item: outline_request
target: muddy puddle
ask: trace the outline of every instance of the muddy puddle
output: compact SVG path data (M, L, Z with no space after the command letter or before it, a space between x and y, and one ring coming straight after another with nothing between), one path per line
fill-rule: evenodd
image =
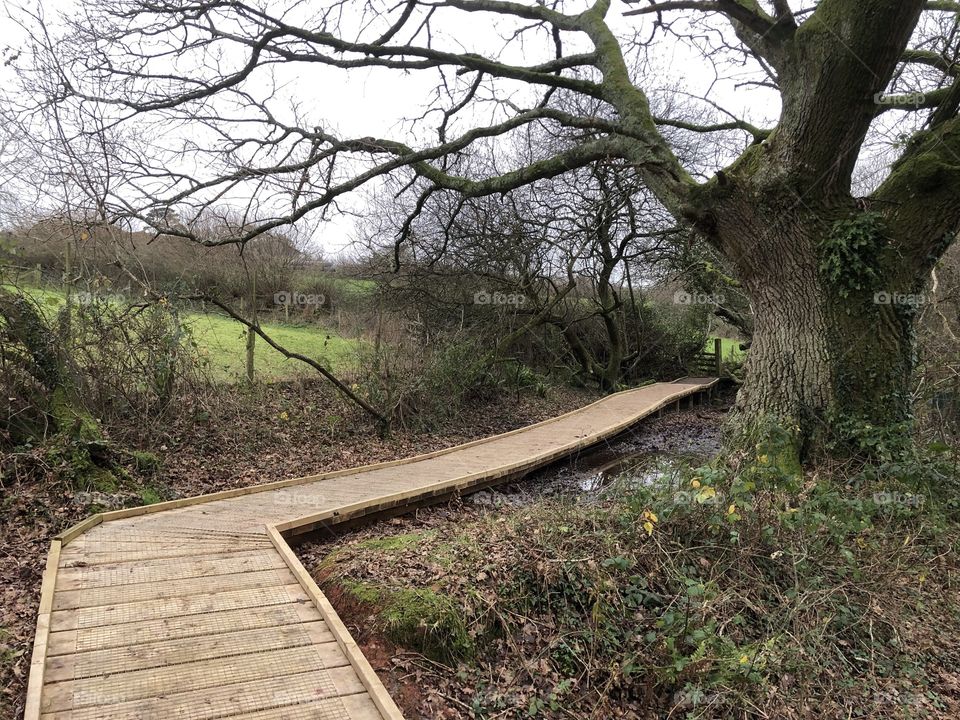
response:
M478 492L463 499L467 503L482 506L523 505L546 496L567 495L578 496L586 500L603 497L624 487L668 483L685 467L700 465L708 461L720 450L722 421L728 409L725 403L666 413L661 417L648 419L629 432L605 444L534 473L521 481Z

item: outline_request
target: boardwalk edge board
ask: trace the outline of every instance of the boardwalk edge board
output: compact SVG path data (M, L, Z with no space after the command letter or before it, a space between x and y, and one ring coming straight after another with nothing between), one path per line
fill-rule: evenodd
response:
M313 579L276 529L268 526L267 532L274 546L283 558L289 568L321 614L329 630L344 653L385 720L404 720L403 716L341 619Z
M41 709L41 694L43 687L43 679L47 657L46 653L50 630L50 622L53 606L53 598L62 542L58 539L53 539L42 578L40 602L28 680L28 691L23 720L39 720Z
M456 477L429 485L375 497L265 527L268 539L311 602L318 610L372 701L385 720L403 720L403 716L335 610L292 551L283 534L311 530L321 525L334 525L369 514L407 506L454 492L464 492L519 476L615 436L646 417L684 398L711 391L719 381L700 378L682 378L673 382L681 388L646 407L642 412L561 446L537 453L511 465ZM427 460L551 424L580 413L609 400L612 396L607 396L585 406L540 422L460 445L407 458L219 492L144 506L96 514L58 534L52 541L41 585L41 596L29 676L24 720L39 720L55 587L62 548L81 535L103 523L273 490ZM638 388L614 395L637 392Z

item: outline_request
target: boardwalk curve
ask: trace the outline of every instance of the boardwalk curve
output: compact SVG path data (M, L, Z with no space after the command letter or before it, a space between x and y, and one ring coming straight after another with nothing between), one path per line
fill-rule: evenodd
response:
M618 393L556 418L490 438L413 458L96 515L53 539L43 580L24 720L214 720L402 720L400 712L330 604L292 552L285 538L375 513L400 510L517 477L611 437L662 408L712 388L717 379L687 378Z

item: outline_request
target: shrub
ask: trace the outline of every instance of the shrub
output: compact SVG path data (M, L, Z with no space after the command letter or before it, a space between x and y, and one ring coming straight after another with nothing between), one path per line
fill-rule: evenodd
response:
M456 607L480 650L457 666L458 700L478 713L518 717L534 705L546 717L620 717L637 708L637 717L807 717L812 698L817 700L817 717L905 717L906 707L946 707L953 697L949 678L956 649L957 605L953 586L960 529L951 518L948 498L956 489L925 490L911 479L919 468L907 468L899 481L822 468L816 478L800 478L778 466L767 452L790 432L770 430L761 437L755 454L698 468L673 467L652 484L616 482L598 499L553 498L445 525L430 521L431 538L372 558L363 551L334 567L347 581L359 574L367 584L408 575L414 585L428 575L443 607ZM551 700L560 686L567 689L556 704ZM429 574L437 567L453 568L443 575ZM908 717L943 717L932 712Z
M106 298L91 293L69 308L41 307L27 295L4 292L3 311L0 315L0 379L4 388L2 428L5 443L12 446L45 440L51 430L61 432L68 416L76 418L76 423L92 425L90 432L73 433L84 442L100 436L99 424L120 428L140 429L146 423L162 421L178 393L189 385L206 384L196 346L187 328L181 324L176 309L165 303L121 303L115 294Z
M365 370L356 383L368 401L385 412L402 426L411 425L429 427L456 416L466 404L487 401L510 388L537 382L531 372L518 371L515 363L496 362L489 352L489 345L480 338L463 335L438 337L427 343L406 339L395 343L366 346L361 350L363 356L360 366ZM541 382L536 391L545 393L545 385Z

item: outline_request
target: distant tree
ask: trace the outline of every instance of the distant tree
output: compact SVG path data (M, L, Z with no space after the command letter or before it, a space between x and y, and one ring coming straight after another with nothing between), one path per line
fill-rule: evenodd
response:
M184 231L185 227L176 208L159 206L150 208L145 215L147 223L145 230L154 230L160 232L167 230Z

